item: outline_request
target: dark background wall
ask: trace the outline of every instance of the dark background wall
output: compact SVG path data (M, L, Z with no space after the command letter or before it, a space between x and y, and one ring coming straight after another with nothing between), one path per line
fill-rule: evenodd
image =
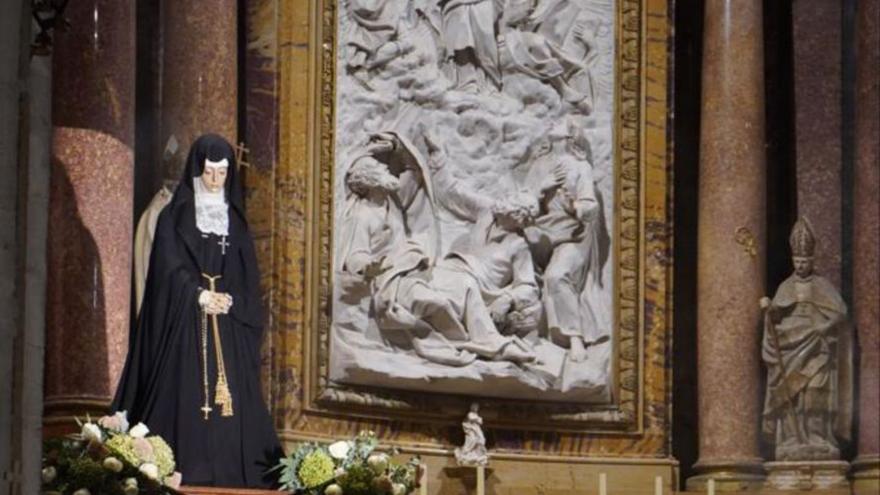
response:
M703 0L680 0L676 3L674 17L674 65L672 86L674 119L673 123L674 225L674 264L673 385L673 455L680 461L682 482L693 474L692 466L697 461L698 451L697 381L696 354L697 239L696 235L697 223L701 80L703 8Z

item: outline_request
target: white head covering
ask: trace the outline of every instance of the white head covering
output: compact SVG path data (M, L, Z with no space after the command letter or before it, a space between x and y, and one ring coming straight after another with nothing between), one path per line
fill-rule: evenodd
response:
M193 186L195 202L196 218L196 225L200 232L207 234L212 233L221 236L229 236L229 225L228 206L225 196L225 188L221 188L218 192L211 192L204 184L200 176L193 177Z

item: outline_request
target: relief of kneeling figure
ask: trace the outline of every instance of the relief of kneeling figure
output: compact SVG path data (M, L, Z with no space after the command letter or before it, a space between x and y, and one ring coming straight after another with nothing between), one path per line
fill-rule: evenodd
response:
M410 346L421 357L440 364L462 366L474 361L477 357L525 362L535 359L528 345L518 338L501 336L491 315L505 315L519 292L528 291L537 300L537 290L527 245L515 231L535 213L537 204L496 209L495 215L487 213L477 231L485 234L477 247L463 240L457 244L467 246L452 253L432 267L428 234L407 232L405 215L395 195L400 184L385 164L368 155L356 160L346 175L346 184L350 192L343 218L338 277L344 293L338 303L357 305L359 295L369 294L364 310L374 319L386 343L403 347ZM526 282L513 282L514 274ZM493 303L490 309L484 296Z

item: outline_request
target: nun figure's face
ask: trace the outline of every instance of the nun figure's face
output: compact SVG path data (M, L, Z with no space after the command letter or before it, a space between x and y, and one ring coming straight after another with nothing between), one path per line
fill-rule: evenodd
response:
M201 180L208 191L215 193L221 191L225 185L229 164L228 160L225 158L219 161L214 162L206 158L202 175L201 176Z

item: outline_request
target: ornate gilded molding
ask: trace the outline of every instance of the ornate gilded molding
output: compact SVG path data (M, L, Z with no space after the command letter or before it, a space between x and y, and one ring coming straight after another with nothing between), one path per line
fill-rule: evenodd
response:
M642 406L644 390L645 321L644 226L645 207L644 182L646 161L642 155L645 129L644 0L619 0L617 4L615 155L615 256L614 281L616 290L612 398L611 404L568 404L488 399L480 400L493 414L486 419L491 426L537 429L606 432L641 434L644 430ZM315 308L304 341L304 361L303 408L306 413L435 421L456 421L472 399L449 396L336 384L328 381L329 343L332 282L331 259L332 247L336 80L336 41L337 5L335 1L323 0L317 6L316 69L315 144L318 148L312 170L313 194L311 198L315 224L312 240L306 252L313 259L308 285L306 306Z

